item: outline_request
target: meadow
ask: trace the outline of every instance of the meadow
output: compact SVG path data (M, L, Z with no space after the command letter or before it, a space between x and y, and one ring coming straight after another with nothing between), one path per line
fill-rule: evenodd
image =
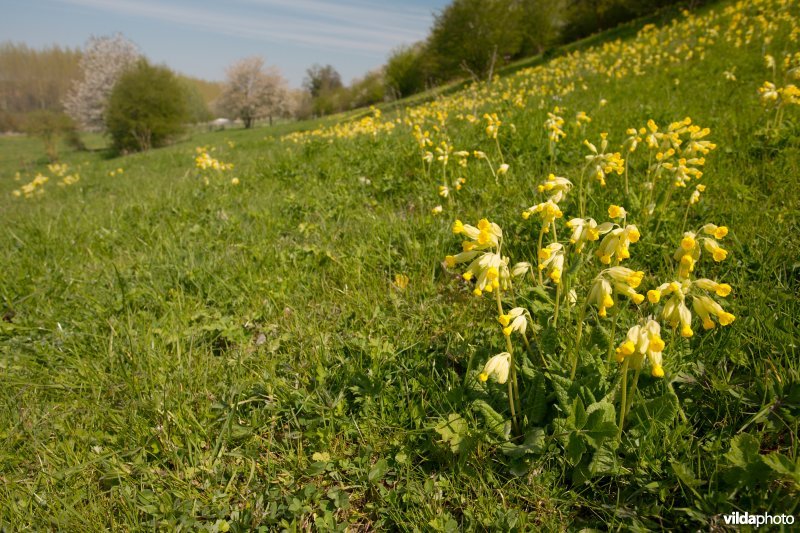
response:
M244 130L197 132L168 148L117 158L104 152L102 137L87 137L90 152L61 151L61 166L48 167L38 140L0 137L0 403L0 529L69 530L341 531L578 530L726 530L727 513L800 515L800 360L798 356L800 225L800 3L794 0L716 3L696 12L665 15L621 40L611 33L520 66L494 80L408 103L318 121Z

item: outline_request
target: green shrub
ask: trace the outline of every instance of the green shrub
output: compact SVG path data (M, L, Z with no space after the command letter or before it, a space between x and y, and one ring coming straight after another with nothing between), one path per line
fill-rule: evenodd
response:
M170 138L182 132L184 123L188 118L185 89L176 76L166 67L150 65L146 60L141 60L129 71L122 75L114 87L110 97L106 117L107 128L112 140L113 147L119 152L142 151L165 145Z
M74 139L79 137L74 123L70 117L63 113L46 110L37 110L26 115L23 125L24 132L29 135L40 138L43 142L48 159L52 162L58 159L57 144L59 137L63 136L70 140L70 144L74 146Z

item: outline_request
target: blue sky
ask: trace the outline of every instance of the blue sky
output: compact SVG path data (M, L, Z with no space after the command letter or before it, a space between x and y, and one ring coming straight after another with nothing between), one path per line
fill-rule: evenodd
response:
M277 65L293 87L299 87L308 67L315 63L333 65L340 73L345 83L383 64L392 49L401 44L410 44L425 37L433 21L433 14L446 6L449 0L338 0L231 0L227 1L193 0L0 0L0 41L21 42L36 48L57 44L72 47L82 47L90 35L107 35L120 32L137 44L145 55L156 63L164 63L182 73L210 80L224 80L226 67L241 58L256 55L264 57L268 65Z

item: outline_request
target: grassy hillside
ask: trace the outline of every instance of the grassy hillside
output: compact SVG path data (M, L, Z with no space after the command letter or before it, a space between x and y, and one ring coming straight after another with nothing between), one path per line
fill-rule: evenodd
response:
M0 313L0 528L14 529L391 530L724 529L726 513L799 514L798 240L798 96L800 19L796 0L758 0L726 4L641 31L629 40L605 42L414 107L326 122L199 134L168 149L109 160L100 152L64 153L65 168L44 166L33 139L0 138Z

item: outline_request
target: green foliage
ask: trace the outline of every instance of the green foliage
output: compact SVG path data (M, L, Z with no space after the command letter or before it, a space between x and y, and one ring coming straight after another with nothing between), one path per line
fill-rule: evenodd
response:
M388 90L395 98L402 98L420 92L425 89L429 70L425 64L428 57L427 50L422 42L411 46L397 48L390 55L385 66L385 77Z
M106 115L106 124L114 149L121 152L134 151L143 151L166 144L170 139L183 131L183 125L188 116L184 86L179 81L177 77L166 67L150 65L146 60L140 60L134 68L122 75L115 85L110 97Z
M24 131L29 135L40 138L44 144L46 155L51 162L58 160L58 151L57 146L59 138L63 137L69 141L77 149L82 147L75 125L71 118L62 112L56 112L45 110L40 110L28 113L25 118Z
M354 80L348 88L348 108L357 108L364 107L383 102L385 98L385 89L384 76L381 71L371 71L361 78Z
M520 50L523 38L520 23L522 13L517 4L502 0L455 0L436 16L425 52L430 54L435 65L435 74L445 80L466 74L482 79L489 75L508 58L515 57Z
M183 78L179 78L186 101L186 113L187 121L194 124L202 123L210 121L213 117L209 108L208 103L201 90L200 86L191 79Z

